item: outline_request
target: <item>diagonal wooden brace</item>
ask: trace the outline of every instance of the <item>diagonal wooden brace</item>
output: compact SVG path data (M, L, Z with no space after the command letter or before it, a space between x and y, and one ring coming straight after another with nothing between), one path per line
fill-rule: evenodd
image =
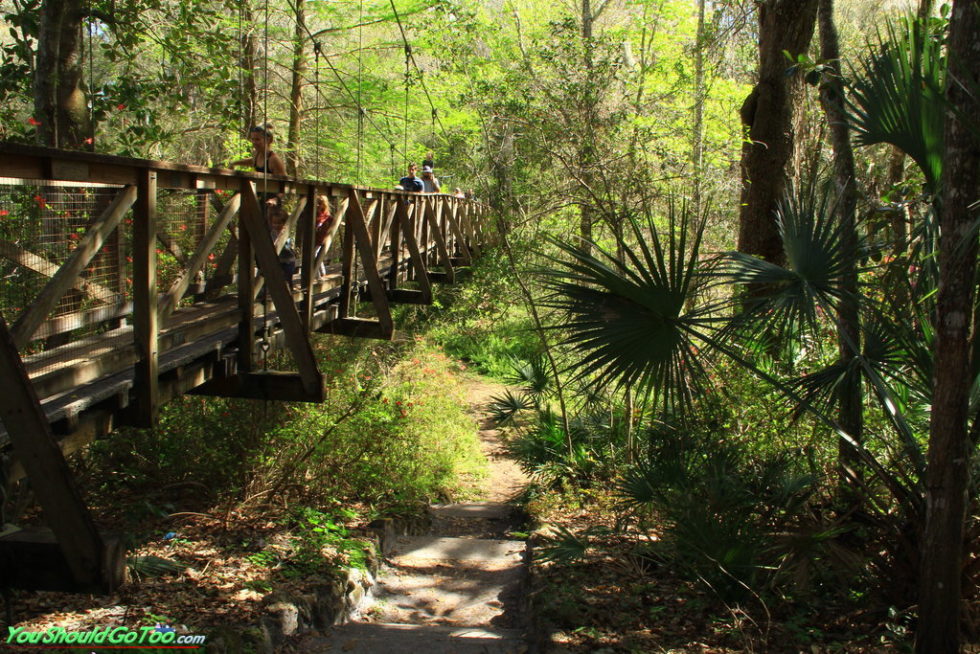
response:
M308 339L291 293L288 288L286 278L281 267L269 229L262 217L262 212L253 188L249 185L243 185L242 194L242 208L240 214L241 223L248 234L258 266L266 281L267 288L277 312L281 325L286 337L286 344L294 355L305 390L312 395L320 391L323 382L311 345ZM239 274L250 274L247 270Z
M435 241L440 260L445 269L445 278L450 283L455 283L455 272L452 265L444 236L441 229L439 227L433 204L433 202L427 201L424 208L425 218L430 228L430 232Z
M112 588L122 581L122 567L113 562L75 483L61 450L54 437L5 321L0 315L0 377L6 381L4 394L0 394L0 415L15 452L30 479L34 491L75 582L82 586Z

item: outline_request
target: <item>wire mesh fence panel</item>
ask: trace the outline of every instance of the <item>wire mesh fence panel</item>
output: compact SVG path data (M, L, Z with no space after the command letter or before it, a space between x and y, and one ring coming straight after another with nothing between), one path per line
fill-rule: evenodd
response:
M131 262L125 254L131 250L125 222L132 222L126 204L118 205L122 187L103 185L0 178L0 311L13 330L24 356L34 358L28 367L31 375L42 374L57 365L53 356L42 356L56 349L62 359L77 358L85 338L119 326L131 308Z

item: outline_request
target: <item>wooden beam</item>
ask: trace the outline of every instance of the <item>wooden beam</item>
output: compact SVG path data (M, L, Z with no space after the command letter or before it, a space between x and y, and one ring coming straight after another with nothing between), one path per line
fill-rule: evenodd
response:
M311 184L306 188L307 198L305 209L299 223L298 234L302 249L300 258L301 272L301 285L302 299L300 312L304 330L307 335L311 334L313 310L315 301L313 287L315 258L316 209L317 188Z
M171 286L169 291L161 302L159 308L159 317L161 322L165 322L183 297L195 275L203 268L208 256L214 248L220 238L222 233L237 213L240 207L240 195L236 194L224 207L221 213L201 241L188 263L185 272Z
M12 443L14 452L27 472L38 500L42 507L46 521L51 527L74 578L79 583L96 585L103 580L102 562L105 546L83 500L61 451L55 439L18 353L18 349L2 316L0 316L0 378L5 380L4 392L0 394L0 416Z
M253 359L255 350L254 301L254 281L253 270L255 266L252 239L249 231L245 227L245 217L254 214L253 220L264 222L261 210L252 190L251 182L242 180L241 187L242 204L239 212L238 247L238 290L237 299L240 315L238 326L238 352L237 369L241 372L250 372L253 368ZM246 202L246 197L251 200Z
M306 197L301 197L300 200L277 235L274 242L274 246L277 257L282 250L294 229L307 204ZM253 281L254 286L253 291L253 300L257 297L264 285L265 281L261 273L257 273Z
M336 234L344 220L347 211L349 206L349 199L345 197L341 201L332 217L332 222L327 236L324 241L316 258L315 267L318 270L323 263L332 244Z
M189 394L211 396L282 401L322 403L326 397L322 384L310 390L299 374L276 371L266 371L237 374L232 376L216 378L192 390Z
M158 413L158 361L159 351L158 332L159 328L158 307L156 244L156 225L157 177L155 171L143 170L138 185L138 197L134 214L133 253L133 330L137 359L135 366L134 388L136 399L136 424L146 428L156 424Z
M57 265L42 257L21 247L14 243L0 239L0 256L42 275L49 278L53 278L59 269ZM73 281L72 287L94 299L104 302L112 302L118 299L119 294L104 286L87 280L81 277L77 277Z
M426 263L415 236L416 231L415 222L408 212L409 207L403 203L400 203L396 218L399 222L400 228L407 247L412 264L415 270L415 281L420 285L421 301L426 304L432 304L432 287ZM394 267L397 275L397 266Z
M390 338L394 331L394 325L386 295L386 291L378 270L378 263L365 220L365 216L356 190L351 189L349 194L351 208L348 212L347 222L352 227L353 239L359 253L373 304L375 308L382 331ZM341 314L342 319L349 316Z
M136 200L137 192L135 186L128 186L121 190L112 202L96 220L92 222L76 248L46 286L41 291L30 306L24 309L10 330L18 349L25 347L32 339L35 332L68 290L78 284L80 274L98 253L104 242L119 223L123 216Z
M286 343L293 354L307 393L316 393L323 383L312 348L305 332L291 293L284 275L267 226L262 218L257 199L250 185L242 190L243 199L242 224L249 234L259 268L266 280L266 285L278 314L281 326L286 335Z
M457 218L458 204L454 203L451 208L450 212L446 216L448 224L450 229L456 237L461 257L464 261L464 265L472 265L472 256L467 245L467 240Z
M434 209L431 203L426 203L425 214L425 218L430 229L431 235L435 241L438 254L445 271L446 277L450 284L455 282L455 272L452 265L446 243L441 230L438 224Z

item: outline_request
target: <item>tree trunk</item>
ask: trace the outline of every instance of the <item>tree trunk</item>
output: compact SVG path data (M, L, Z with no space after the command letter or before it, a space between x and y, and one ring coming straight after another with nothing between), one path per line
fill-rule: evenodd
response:
M704 106L706 96L704 62L705 22L705 0L698 0L698 22L694 56L695 60L693 122L692 155L693 182L692 187L692 213L696 218L701 216L704 143L704 130L703 126ZM692 221L692 226L696 225L696 221Z
M939 285L936 327L933 399L926 477L926 517L923 543L916 653L921 654L954 654L959 651L959 634L964 528L972 448L968 435L968 402L972 382L971 371L972 312L978 243L970 227L975 214L970 211L980 185L980 143L958 115L972 120L979 108L971 93L980 86L980 0L955 0L950 21L947 99L956 112L948 110L945 128L945 151L940 213Z
M81 0L44 0L40 9L38 40L34 86L34 118L41 123L37 127L37 140L40 145L61 148L81 148L90 130L86 95L83 90L82 59L82 22L85 15L85 6Z
M580 208L580 236L582 240L581 246L587 253L591 253L593 233L594 215L593 200L588 190L594 186L594 172L597 165L595 146L595 131L594 127L595 113L598 103L595 89L590 86L586 91L581 105L584 135L578 151L578 161L574 163L579 166L581 183L587 188L581 193L582 201ZM582 0L581 7L583 51L583 62L586 72L586 77L590 79L593 66L592 52L593 26L594 16L590 0Z
M290 97L289 125L287 139L286 159L285 163L287 172L291 176L298 176L300 153L300 135L303 107L302 88L307 66L305 50L305 13L304 0L296 0L295 11L295 26L292 67L292 79Z
M241 73L240 88L241 98L242 124L243 132L247 132L251 127L257 124L257 93L255 77L255 69L257 57L257 45L253 17L250 6L247 1L242 3L241 16L244 31L241 37L240 49L241 57L240 65Z
M844 267L841 282L842 297L837 314L839 353L842 362L850 363L860 351L860 321L858 309L856 259L857 255L855 167L844 104L844 91L839 62L840 57L838 36L834 20L834 0L819 0L818 18L819 24L821 59L828 63L820 84L820 100L827 118L834 153L833 166L834 182L838 197L837 205L838 219L842 228L842 246ZM860 376L854 373L838 388L839 414L838 418L841 428L860 444L863 440L862 390ZM853 482L860 477L859 458L853 446L843 438L838 440L838 463L840 468L842 489L854 488Z
M774 213L785 188L785 168L793 152L792 116L794 103L786 70L789 66L784 51L793 57L807 50L813 34L818 0L767 0L758 4L759 18L759 81L742 106L740 113L747 136L742 152L742 186L738 247L739 251L760 256L768 261L782 263L783 255Z

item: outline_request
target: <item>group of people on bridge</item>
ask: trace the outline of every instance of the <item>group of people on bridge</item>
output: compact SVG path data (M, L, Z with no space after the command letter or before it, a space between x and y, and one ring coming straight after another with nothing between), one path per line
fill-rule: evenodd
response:
M272 126L267 124L253 126L247 135L254 151L252 157L230 162L228 167L250 166L256 171L284 177L287 173L284 161L270 148L274 138ZM441 186L434 173L434 155L430 151L423 163L421 177L418 176L418 166L414 163L409 164L407 176L401 178L394 190L422 193L442 193ZM284 194L264 192L259 194L262 200L273 240L278 237L286 222L286 213L283 209ZM323 247L329 234L332 220L326 195L317 195L316 200L316 217L315 240L318 249ZM287 241L280 253L280 262L289 279L295 271L296 260L291 241ZM451 195L463 199L472 199L472 192L465 193L457 186Z

